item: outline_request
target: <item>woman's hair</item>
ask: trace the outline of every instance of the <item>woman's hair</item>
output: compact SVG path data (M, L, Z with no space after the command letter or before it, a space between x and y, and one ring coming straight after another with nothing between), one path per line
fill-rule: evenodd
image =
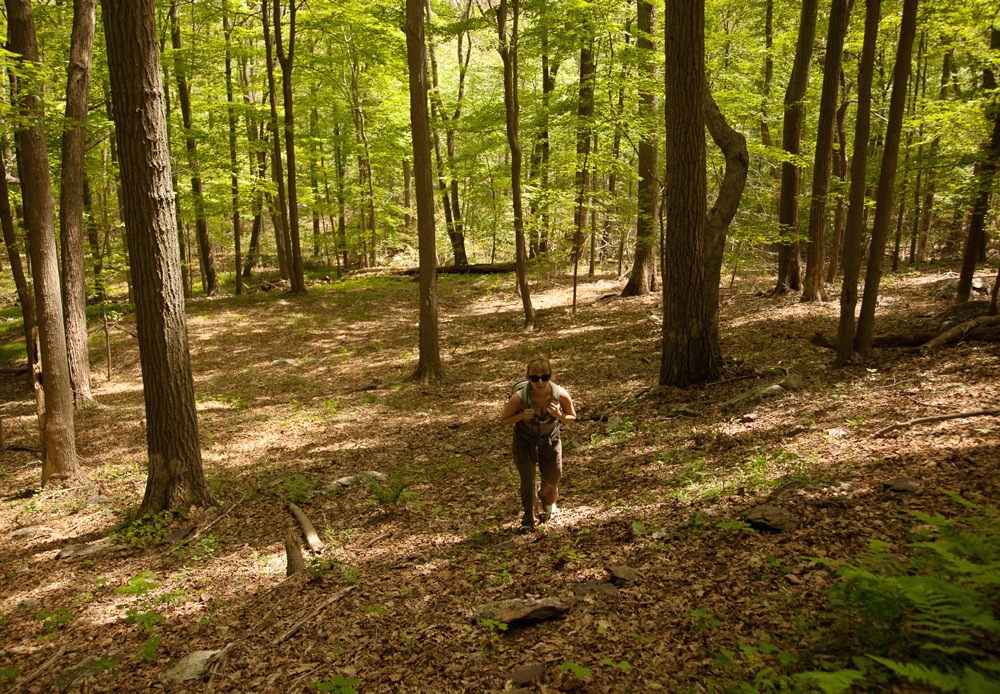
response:
M544 357L536 357L528 362L526 371L526 375L530 376L534 372L540 374L552 374L552 369L550 361Z

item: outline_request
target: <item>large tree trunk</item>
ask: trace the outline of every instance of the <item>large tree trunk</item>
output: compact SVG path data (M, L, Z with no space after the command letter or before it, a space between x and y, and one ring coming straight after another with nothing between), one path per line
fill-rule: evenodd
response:
M52 482L64 484L76 481L81 475L75 442L73 398L70 380L60 287L47 147L44 130L44 106L35 88L19 84L16 95L16 106L23 125L15 134L24 208L24 222L27 229L41 352L40 358L44 380L44 413L42 423L43 464L42 485ZM40 63L30 0L6 0L8 24L8 50L24 63Z
M287 50L281 27L281 0L274 0L274 29L277 54L282 71L282 91L284 115L284 136L286 153L289 231L289 265L291 292L298 294L306 293L303 262L301 249L299 215L297 196L297 176L294 137L295 128L294 119L292 79L296 31L296 13L298 0L290 0L288 12L288 31Z
M76 407L81 407L93 401L87 331L83 193L85 173L85 156L86 125L96 10L96 0L75 0L66 93L66 126L62 138L62 168L60 192L60 222L62 253L62 277L69 373Z
M642 137L638 145L638 170L639 178L637 196L636 241L633 264L629 279L622 291L622 296L641 296L656 290L656 225L658 218L658 205L660 194L658 148L657 136L653 130ZM657 67L652 55L657 45L652 39L655 28L656 11L654 5L644 0L639 0L637 7L639 70L644 79L643 84L652 84L656 77ZM640 119L653 120L657 111L657 98L651 90L643 90L640 94Z
M243 279L249 279L259 257L260 232L263 224L264 202L264 182L267 176L267 143L263 137L263 130L255 115L255 100L253 91L250 85L250 79L248 61L244 57L241 62L240 78L243 91L243 100L246 107L246 126L247 140L254 154L251 158L251 167L255 192L252 212L254 216L245 264L242 269ZM256 168L252 165L256 160Z
M5 140L0 139L0 224L20 306L22 315L26 351L28 362L28 375L27 384L30 388L34 381L35 361L35 354L32 344L32 335L35 328L35 305L26 278L22 262L11 209L7 179L6 156L7 146Z
M519 129L518 66L518 50L520 9L519 0L500 0L496 16L500 53L503 65L505 116L506 131L511 157L511 178L512 200L515 234L516 272L518 289L522 299L526 331L536 330L536 320L527 279L527 252L525 239L521 180L522 158ZM507 27L508 18L511 22L510 34Z
M197 151L197 145L193 132L193 118L190 97L190 90L187 80L187 68L184 62L181 51L180 9L179 0L172 0L170 9L171 27L171 44L175 52L175 69L183 123L185 130L185 145L191 170L191 182L195 214L196 230L203 281L203 289L208 296L214 296L218 290L218 283L211 242L208 232L207 218L205 210L203 188Z
M826 272L826 282L832 285L837 274L843 241L843 229L846 218L847 211L845 186L847 181L848 166L846 118L847 111L851 102L842 67L841 72L841 103L838 109L836 119L837 145L834 152L832 167L833 174L838 180L838 192L836 196L836 205L830 254Z
M816 146L814 157L813 181L809 220L809 238L806 273L801 297L803 301L825 300L824 279L823 273L826 249L826 221L833 150L833 138L844 41L850 16L851 0L833 0L829 21Z
M782 147L790 157L782 165L781 189L779 205L779 223L783 241L779 244L778 263L778 274L775 293L780 294L800 289L799 241L799 219L798 200L800 181L800 170L795 161L800 152L801 131L805 115L804 98L808 87L810 67L818 12L818 0L803 0L801 9L799 31L792 71L784 100L784 118L782 140Z
M109 70L116 116L115 129L121 157L121 174L130 263L135 274L135 305L147 423L149 472L140 514L168 509L215 505L203 473L199 441L174 215L169 148L167 139L153 0L102 0Z
M274 38L271 31L270 10L267 0L263 0L261 10L264 35L270 116L269 124L272 177L277 189L276 203L277 207L274 219L274 227L280 276L284 279L291 281L289 213L286 201L286 192L279 133L277 105L277 90L275 76L273 48ZM277 4L281 0L270 0Z
M229 146L231 177L231 198L234 251L235 257L234 262L236 286L236 295L242 294L243 288L241 236L242 235L239 199L239 164L237 150L237 116L235 108L232 61L232 29L230 24L228 8L228 0L223 5L223 23L226 46L225 51L225 75L228 110Z
M918 0L904 0L899 40L893 74L892 89L882 164L877 191L870 250L861 307L858 319L854 350L865 358L869 354L874 328L874 319L885 247L892 210L895 180L908 81L911 69L911 56L915 33Z
M415 176L420 265L419 286L419 362L410 379L423 383L439 380L443 376L439 349L437 285L433 177L431 166L429 117L427 101L427 59L424 32L423 0L406 0L406 34L414 171Z
M976 183L977 187L963 252L963 259L956 298L957 303L968 302L977 262L981 260L986 241L985 224L994 177L1000 157L1000 100L995 97L988 111L988 117L993 120L993 129L990 141L983 149L983 158L977 169ZM985 92L996 91L997 83L992 68L988 65L983 70L983 88ZM991 51L995 53L1000 49L1000 30L993 28L991 35Z
M706 273L706 188L705 103L707 90L704 67L704 1L667 3L664 17L665 89L666 226L664 250L662 355L659 381L661 385L686 386L716 379L721 373L721 353L717 342L713 343L710 313L706 299L708 288Z
M576 195L574 215L573 262L573 294L572 311L576 313L577 283L577 276L585 229L588 223L589 197L590 154L596 71L593 36L588 36L580 53L580 68L575 181Z
M843 242L843 275L838 332L836 365L844 366L854 361L855 314L858 296L858 285L862 255L861 248L864 225L864 212L866 193L866 178L871 117L871 97L881 0L866 0L866 8L863 45L859 63L857 108L850 176L849 207Z

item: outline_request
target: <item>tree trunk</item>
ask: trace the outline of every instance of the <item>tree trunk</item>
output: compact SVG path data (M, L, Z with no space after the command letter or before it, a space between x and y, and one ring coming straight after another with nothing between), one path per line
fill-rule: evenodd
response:
M893 74L892 89L882 164L878 186L870 249L862 301L855 338L855 351L864 357L869 354L874 326L874 318L888 228L892 210L895 179L908 81L911 68L911 56L915 33L918 0L904 0L899 40Z
M1000 102L995 95L987 113L988 119L993 121L993 130L990 142L983 147L983 157L976 176L976 193L963 252L963 259L955 303L968 302L977 262L981 261L986 241L985 224L994 177L1000 157ZM997 86L996 77L988 64L983 71L983 92L995 91ZM1000 30L993 28L991 34L991 51L995 53L1000 49Z
M54 226L54 215L47 148L44 129L44 105L34 87L18 84L15 104L22 128L15 133L24 208L24 222L27 230L41 353L40 358L44 382L45 411L42 429L43 459L42 483L68 484L77 481L81 476L75 441L73 397L69 371ZM18 62L37 65L40 61L30 0L5 0L8 25L8 49Z
M704 1L667 3L664 17L665 89L666 226L664 248L662 353L660 385L685 386L716 379L721 373L721 354L718 343L713 343L710 314L706 298L709 289L706 274L706 189L705 102L707 92L704 59Z
M844 42L850 15L852 0L832 0L827 39L814 165L809 222L809 243L807 247L807 265L801 300L805 301L826 300L823 273L826 249L826 236L827 212L833 149L833 135L836 122L838 89L841 70Z
M577 137L575 181L576 196L574 218L573 257L573 269L574 277L572 310L575 315L576 309L577 287L576 280L584 236L584 230L588 224L589 192L589 161L592 126L591 122L594 111L594 95L596 72L596 65L593 36L588 36L580 53L580 66Z
M260 234L263 223L264 199L264 184L267 174L267 144L263 137L263 131L255 115L255 98L251 87L247 61L244 57L241 62L240 78L243 90L243 100L246 107L246 123L247 141L255 155L251 159L251 173L254 179L255 195L253 205L253 220L246 260L242 270L243 279L249 279L259 257ZM256 167L252 166L255 157Z
M130 262L135 272L135 306L147 424L149 467L146 491L138 513L216 504L203 474L193 386L172 199L169 146L167 139L153 0L102 0L109 71L116 114L128 114L115 120L115 131L121 158L121 177Z
M410 379L424 384L442 379L442 369L439 348L438 313L433 177L431 166L429 115L427 101L427 57L424 36L423 0L407 0L405 29L409 78L410 107L416 194L420 265L419 286L419 362Z
M269 127L272 177L277 189L275 219L274 227L280 276L284 279L291 281L289 217L285 191L286 191L279 134L277 103L277 91L274 66L273 45L274 39L271 28L269 0L263 0L261 10L264 35L270 116ZM281 0L270 0L276 3Z
M179 0L171 0L170 14L171 24L171 44L174 50L174 62L185 135L185 145L191 170L191 182L195 214L196 230L203 281L203 291L209 296L214 296L218 289L218 283L204 205L204 197L195 137L193 131L193 120L186 66L181 51L180 9Z
M243 294L243 288L241 234L242 236L239 197L239 165L237 151L237 117L236 113L233 83L232 56L232 29L230 24L228 8L228 0L223 1L223 23L226 46L225 51L225 75L228 110L229 146L231 177L231 197L234 250L235 257L234 261L236 286L235 290L237 295Z
M404 185L404 231L409 235L412 231L414 224L414 216L412 212L412 182L411 165L409 159L404 158L402 162Z
M313 258L319 258L321 254L321 237L322 233L320 204L319 169L321 164L325 169L324 155L320 138L318 109L314 105L310 110L309 133L310 139L314 146L319 148L318 153L314 150L310 153L309 164L310 187L312 192L313 203L312 208L312 252ZM318 88L314 85L311 91L315 98Z
M83 193L85 173L86 126L96 11L96 0L75 0L66 92L66 126L62 138L62 168L59 209L62 253L62 278L69 371L75 406L79 408L92 402L91 378L86 313L86 294Z
M815 35L818 7L818 0L803 0L800 18L799 31L792 71L784 100L784 116L782 146L791 160L782 163L781 189L778 214L782 240L779 245L778 276L775 293L784 294L789 290L797 291L800 287L799 242L799 219L798 200L800 180L800 170L794 160L800 153L801 132L805 114L804 98L808 87L810 66Z
M636 243L632 268L629 279L622 291L622 296L637 296L644 295L656 289L656 224L658 216L659 186L659 169L657 136L654 130L640 140L638 146L638 171L639 177L637 197ZM656 63L652 56L657 47L652 39L654 34L656 13L654 5L644 0L637 2L639 68L644 80L641 84L652 84L656 77ZM653 120L657 111L657 98L651 90L643 90L640 94L640 120Z
M345 159L343 151L341 125L337 122L335 129L334 157L337 179L337 191L338 217L337 236L341 251L344 271L348 270L349 262L346 234L346 202L345 179Z
M2 229L4 241L23 319L23 329L25 337L25 345L28 362L28 387L32 386L34 379L33 375L35 368L35 353L32 347L32 334L35 327L35 305L26 278L22 262L11 209L7 180L6 157L7 146L5 140L0 139L0 225Z
M866 178L871 116L871 97L881 0L866 0L866 9L863 48L859 63L857 109L850 177L849 208L845 229L843 249L843 280L840 304L836 365L844 366L854 361L855 314L858 296L858 285L862 255L861 248L864 225L864 212L866 193Z
M838 187L831 248L826 274L826 282L832 285L837 274L843 240L843 229L847 212L847 206L845 201L848 166L847 146L846 115L851 101L847 92L847 85L843 77L844 73L842 68L841 73L842 90L841 104L838 110L836 120L837 142L832 164L833 174L838 180Z
M536 319L527 282L527 257L524 227L521 180L522 158L519 129L518 64L518 44L519 38L520 0L500 0L496 16L499 44L498 48L503 64L505 119L506 132L511 156L511 178L512 200L515 233L516 271L518 290L521 296L525 320L524 326L527 331L535 331ZM510 35L507 28L508 17L511 22Z
M296 33L296 24L297 0L290 0L288 12L288 31L287 50L281 27L281 0L274 0L274 30L277 55L282 71L282 91L284 114L284 136L286 153L289 232L289 267L291 291L296 294L306 294L300 236L299 214L297 196L297 176L294 137L295 128L294 123L293 94L292 82Z

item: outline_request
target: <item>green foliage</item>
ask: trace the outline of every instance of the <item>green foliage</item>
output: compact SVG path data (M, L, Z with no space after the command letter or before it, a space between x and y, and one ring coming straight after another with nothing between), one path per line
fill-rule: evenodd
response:
M330 680L312 682L308 685L319 692L330 692L334 694L356 694L356 687L361 681L359 678L349 677L337 674L333 676Z
M128 581L125 585L115 588L113 592L123 595L142 596L161 585L156 581L156 575L151 571L147 570L139 573Z
M140 660L151 663L156 661L157 657L156 653L156 649L162 639L161 635L156 635L149 638L140 649L133 659Z
M140 631L151 631L156 627L166 622L166 618L160 613L154 610L148 609L143 609L143 607L131 607L126 610L126 622L135 624Z
M373 475L365 473L362 477L378 506L389 507L405 503L414 496L413 492L407 490L409 482L403 474L396 472L391 477L388 484L384 485Z
M150 512L132 521L116 532L111 535L111 542L128 545L136 549L144 549L164 543L167 536L167 527L172 519L173 515L169 510L157 513Z
M20 673L20 670L13 668L0 668L0 685L2 685L13 682Z
M301 503L308 499L309 493L315 490L315 484L307 478L301 475L293 475L293 476L282 479L275 486L277 492L281 498L290 500L295 503Z
M737 534L744 532L754 532L750 524L744 521L738 520L734 520L732 521L721 521L716 525L720 528L730 533Z
M592 671L573 662L565 662L560 665L560 670L570 673L580 679L590 679L592 676Z
M72 621L73 615L64 607L60 607L54 611L41 611L36 614L36 618L42 622L41 626L44 634L51 634L56 628L64 626Z
M483 627L487 633L492 635L498 632L503 632L507 631L509 625L500 621L486 618L486 619L479 619L479 625Z
M833 637L851 653L867 653L868 659L855 659L855 668L840 670L836 679L828 673L807 672L801 677L810 682L826 681L825 691L847 691L835 688L842 683L872 684L887 671L892 675L919 685L928 685L947 692L983 692L1000 690L1000 672L991 656L1000 650L1000 513L951 495L953 499L978 515L950 519L937 514L909 511L927 529L911 539L901 551L894 554L888 544L875 541L857 563L838 568L839 583L829 591L836 621Z
M705 608L698 608L689 612L684 616L692 620L700 631L704 631L710 628L714 628L722 626L722 622L716 619Z

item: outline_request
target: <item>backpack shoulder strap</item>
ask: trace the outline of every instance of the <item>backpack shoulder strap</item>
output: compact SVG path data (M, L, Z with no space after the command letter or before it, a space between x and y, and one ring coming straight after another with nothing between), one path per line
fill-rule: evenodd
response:
M521 399L526 408L531 406L530 397L530 392L529 381L524 380L516 383L512 392L517 393Z

